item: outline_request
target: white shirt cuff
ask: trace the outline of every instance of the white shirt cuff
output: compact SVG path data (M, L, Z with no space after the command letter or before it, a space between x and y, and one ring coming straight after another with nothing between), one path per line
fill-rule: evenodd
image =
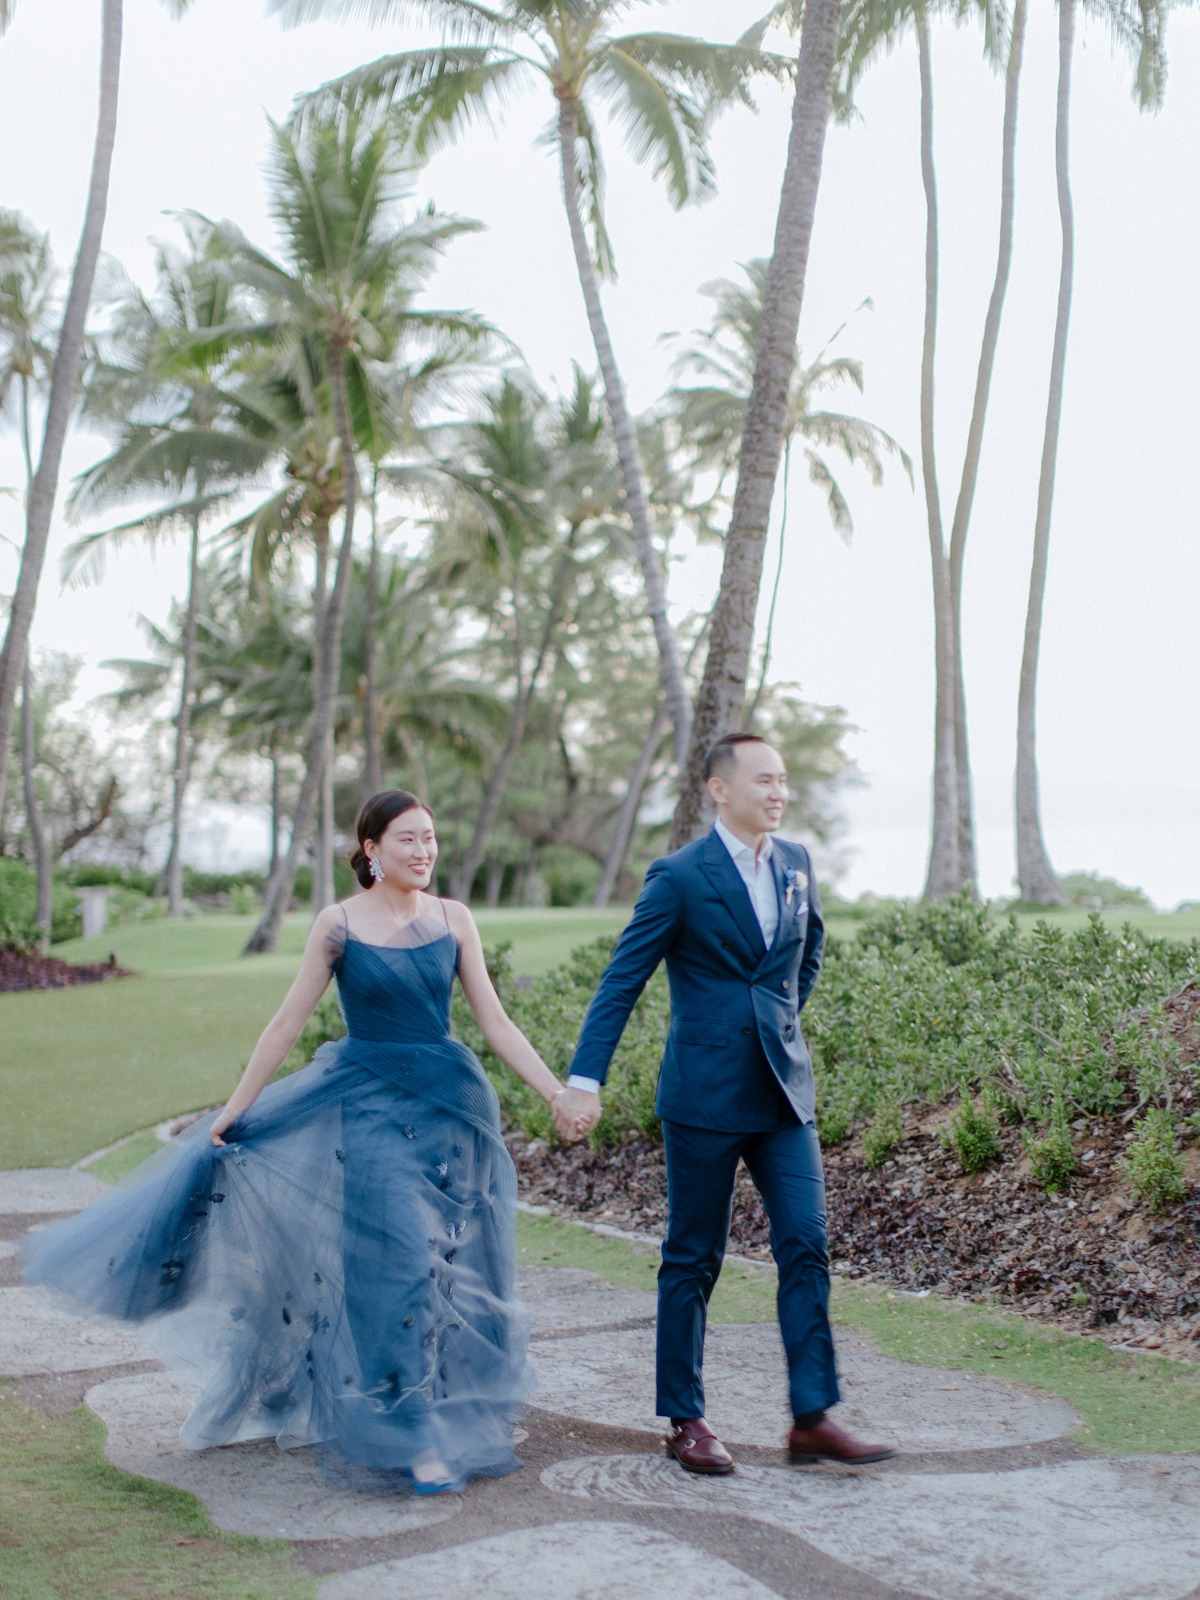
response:
M597 1079L572 1073L567 1077L567 1088L578 1089L598 1094L601 1087Z

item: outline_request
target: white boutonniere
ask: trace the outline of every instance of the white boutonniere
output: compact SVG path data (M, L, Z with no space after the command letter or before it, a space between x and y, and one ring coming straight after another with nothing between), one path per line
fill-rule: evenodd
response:
M807 903L806 896L809 881L808 876L803 870L790 868L785 870L785 885L784 904L790 908L796 900L796 916L801 910Z

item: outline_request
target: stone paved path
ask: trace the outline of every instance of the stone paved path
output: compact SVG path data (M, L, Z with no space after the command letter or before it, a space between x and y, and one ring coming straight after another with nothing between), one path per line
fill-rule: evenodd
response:
M522 1286L535 1323L533 1355L542 1384L521 1449L527 1467L508 1479L474 1484L463 1499L389 1500L328 1489L306 1451L284 1452L261 1440L198 1453L184 1450L177 1435L192 1396L187 1374L166 1369L137 1331L73 1317L17 1282L11 1240L105 1191L78 1172L0 1173L0 1372L19 1378L25 1398L57 1412L83 1400L109 1427L107 1454L116 1465L196 1493L219 1527L292 1540L297 1563L322 1578L320 1600L398 1600L420 1594L458 1600L629 1600L630 1596L751 1600L1200 1600L1200 1457L1093 1459L1068 1437L1078 1418L1068 1405L998 1382L893 1361L846 1332L839 1341L848 1423L899 1441L905 1452L890 1464L855 1472L828 1466L790 1470L782 1460L784 1375L777 1331L762 1324L712 1328L707 1365L712 1421L736 1452L739 1471L724 1481L691 1478L662 1455L652 1405L653 1296L610 1288L578 1269L527 1269Z

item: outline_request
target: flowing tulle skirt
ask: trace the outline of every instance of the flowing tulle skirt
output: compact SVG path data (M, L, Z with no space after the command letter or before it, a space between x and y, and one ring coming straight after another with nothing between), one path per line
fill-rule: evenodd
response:
M511 1443L514 1422L534 1383L527 1359L528 1317L515 1296L515 1172L500 1135L496 1095L474 1056L451 1038L423 1042L346 1039L322 1047L307 1069L268 1088L217 1149L209 1143L207 1116L133 1173L122 1187L81 1214L31 1236L22 1246L26 1281L43 1284L90 1311L134 1322L155 1321L158 1343L171 1362L199 1370L204 1389L181 1434L196 1449L266 1434L284 1446L313 1445L330 1480L367 1488L403 1488L414 1462L436 1455L456 1478L500 1474L519 1465Z

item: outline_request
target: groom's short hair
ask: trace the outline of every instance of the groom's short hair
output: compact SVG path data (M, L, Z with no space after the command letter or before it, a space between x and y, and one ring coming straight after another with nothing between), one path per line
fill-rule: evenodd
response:
M749 743L766 744L770 742L760 734L745 731L726 734L716 741L706 754L703 767L703 778L706 783L711 777L732 769L736 762L736 750L738 746Z

